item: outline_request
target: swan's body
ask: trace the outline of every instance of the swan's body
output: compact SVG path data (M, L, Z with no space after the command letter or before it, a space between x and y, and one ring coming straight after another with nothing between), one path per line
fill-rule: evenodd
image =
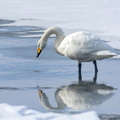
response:
M64 38L60 45L58 46L57 50L62 54L67 57L71 59L78 60L80 62L87 62L91 61L98 60L111 57L115 55L115 53L113 53L113 48L111 47L103 41L101 40L96 36L88 33L82 32L79 32L71 34Z
M81 80L81 62L86 62L93 61L93 62L95 66L95 73L97 73L97 67L96 60L99 60L115 56L117 54L114 51L114 49L106 43L96 36L85 32L79 32L73 33L65 37L64 33L61 28L55 27L51 27L46 30L41 38L38 42L38 53L37 57L38 57L42 50L46 47L48 38L51 34L55 34L56 35L56 39L54 43L54 47L56 52L61 55L63 55L71 59L76 60L79 62L79 77Z

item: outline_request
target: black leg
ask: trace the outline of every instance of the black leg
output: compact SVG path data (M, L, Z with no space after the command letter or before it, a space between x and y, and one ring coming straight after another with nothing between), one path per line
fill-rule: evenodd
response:
M95 83L97 79L98 68L97 67L97 63L95 59L93 62L95 69L95 73L94 78L93 79Z
M78 75L79 81L82 81L81 69L82 65L80 62L78 65Z
M93 63L95 67L95 73L99 72L98 71L97 67L97 63L95 59L93 62Z

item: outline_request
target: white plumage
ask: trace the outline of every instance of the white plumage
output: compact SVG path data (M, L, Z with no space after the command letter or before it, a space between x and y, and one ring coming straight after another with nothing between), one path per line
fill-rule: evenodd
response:
M38 57L42 50L46 47L48 38L51 34L55 34L56 36L55 43L54 41L54 46L55 50L58 54L63 55L71 59L76 60L78 61L79 65L79 79L81 79L81 62L86 62L93 61L93 62L95 66L95 73L96 75L98 71L97 67L96 60L99 60L115 56L117 54L113 51L115 50L110 46L104 41L103 41L98 37L92 34L85 32L79 32L73 33L65 37L64 33L61 28L57 27L51 27L46 30L41 38L38 42L38 48L37 57ZM95 74L95 78L96 80L96 76Z
M95 60L98 60L111 57L117 54L114 53L114 52L113 48L107 44L99 38L97 36L84 32L79 32L71 34L64 38L60 45L57 47L59 48L57 48L60 53L67 57L72 59L77 60L80 62L87 62Z

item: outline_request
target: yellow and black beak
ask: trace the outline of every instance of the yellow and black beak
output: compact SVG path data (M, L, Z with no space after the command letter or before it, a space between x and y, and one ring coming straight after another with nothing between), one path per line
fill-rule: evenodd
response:
M37 56L36 57L38 58L42 50L39 48L37 50Z

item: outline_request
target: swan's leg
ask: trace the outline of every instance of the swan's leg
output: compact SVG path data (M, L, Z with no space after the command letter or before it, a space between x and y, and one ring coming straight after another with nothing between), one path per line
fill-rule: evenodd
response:
M98 72L97 63L95 59L93 62L93 63L95 67L95 73L97 73Z
M97 63L95 59L93 62L95 69L95 73L94 78L93 79L95 83L97 79L98 68L97 67Z
M78 75L79 81L82 81L81 69L82 65L80 62L78 65Z

